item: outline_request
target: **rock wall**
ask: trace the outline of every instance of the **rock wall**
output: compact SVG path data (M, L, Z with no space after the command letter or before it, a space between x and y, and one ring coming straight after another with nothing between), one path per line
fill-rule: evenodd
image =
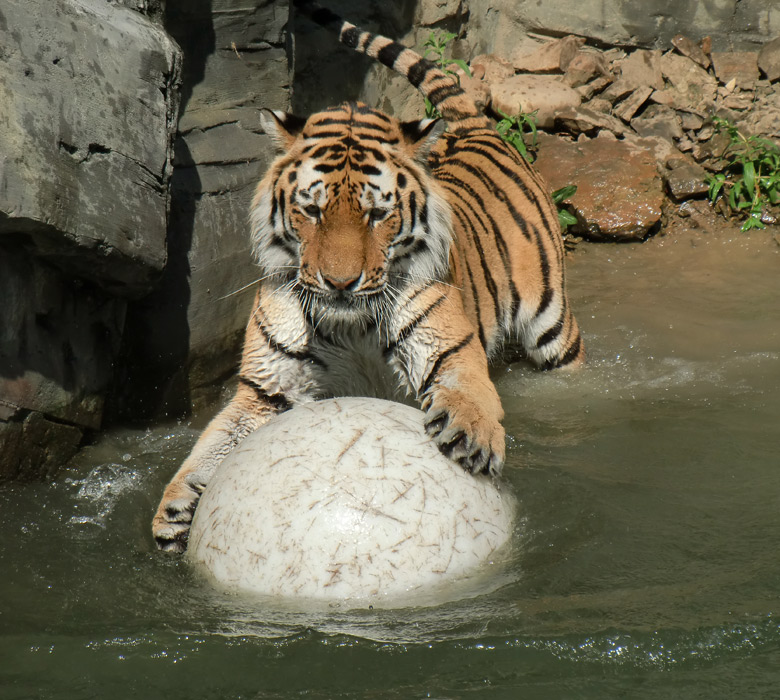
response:
M260 132L257 116L258 108L288 109L290 101L287 39L285 31L289 11L287 2L266 0L249 3L238 0L168 1L163 18L165 28L177 40L185 55L171 197L168 250L169 260L164 276L151 293L129 307L125 361L114 397L113 413L122 418L135 420L188 413L198 388L208 386L235 369L254 291L250 284L258 277L249 251L248 210L254 187L274 154L268 137Z
M166 33L138 13L97 0L6 0L0 8L0 444L0 478L41 475L53 471L77 446L83 430L101 426L104 403L113 379L112 367L121 344L127 300L145 294L165 268L171 146L177 112L180 51Z

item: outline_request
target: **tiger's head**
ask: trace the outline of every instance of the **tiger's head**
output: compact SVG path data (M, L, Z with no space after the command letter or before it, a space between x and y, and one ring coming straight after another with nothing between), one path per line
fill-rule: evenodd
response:
M450 208L426 165L428 154L444 128L443 123L432 120L404 124L363 104L347 104L312 115L305 121L287 114L263 110L261 120L265 132L273 137L280 152L259 184L252 205L251 216L254 253L264 275L290 287L318 314L347 321L375 317L402 288L416 280L444 279L447 275L452 234Z

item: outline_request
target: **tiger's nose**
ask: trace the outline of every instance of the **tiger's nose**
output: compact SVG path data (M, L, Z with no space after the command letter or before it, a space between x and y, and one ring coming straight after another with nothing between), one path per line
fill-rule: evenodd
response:
M322 280L326 288L330 290L349 291L355 291L360 285L363 276L361 272L359 275L345 278L333 276L322 275Z

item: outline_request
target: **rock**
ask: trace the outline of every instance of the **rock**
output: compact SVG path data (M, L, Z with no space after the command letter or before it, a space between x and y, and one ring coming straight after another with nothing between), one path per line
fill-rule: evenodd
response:
M731 0L712 0L706 3L689 0L672 2L668 0L648 0L644 2L626 2L622 0L582 0L576 3L531 2L512 0L493 0L489 2L470 2L469 35L476 35L478 30L486 47L482 49L508 55L512 48L512 40L524 31L536 31L551 36L574 34L585 38L591 44L656 49L668 47L673 37L682 32L691 37L711 36L714 46L719 49L747 50L780 34L780 23L775 0L753 0L746 2Z
M482 54L475 57L470 64L470 68L474 77L484 81L489 85L499 82L514 75L515 71L511 63L500 57L493 55Z
M704 169L689 157L685 156L672 157L666 161L666 169L663 174L667 189L675 201L679 202L686 199L708 193L708 185L706 181L708 174Z
M562 128L576 135L583 134L592 134L600 130L606 130L621 137L629 129L617 119L605 113L591 109L590 102L587 106L570 107L560 110L555 117L556 128Z
M609 73L607 65L605 60L601 54L590 51L579 50L575 55L567 66L563 81L566 84L574 88L585 85L598 76L605 76Z
M711 55L713 67L718 80L723 84L727 84L730 80L735 80L738 87L752 90L759 77L758 68L758 52L713 52Z
M133 419L186 414L199 389L229 375L235 368L255 291L251 283L259 277L250 249L248 210L255 187L276 152L269 139L260 129L257 114L259 108L290 109L289 76L284 30L288 15L286 2L236 7L232 0L216 0L210 3L168 3L166 26L185 51L182 105L171 194L169 266L153 292L127 309L128 367L118 393L118 412ZM332 49L332 37L319 38Z
M680 119L675 111L667 107L656 105L651 105L641 116L631 121L632 128L641 136L660 136L667 140L679 139L683 137L683 131L680 123Z
M749 112L743 115L738 119L737 124L742 131L748 134L760 135L780 142L780 93L775 93L774 95L762 98L755 102Z
M581 99L578 93L555 78L538 75L516 75L491 86L491 104L493 109L508 115L537 112L536 117L537 126L544 128L553 126L556 113L564 109L579 106Z
M643 86L638 88L626 99L622 101L619 105L615 107L613 111L615 115L624 121L629 122L645 102L653 91L652 87L648 86Z
M709 67L711 62L708 54L704 52L700 46L682 34L679 34L672 38L671 42L678 51L683 55L693 60L706 70Z
M10 478L29 479L51 477L72 456L85 430L101 428L106 394L110 389L121 342L126 300L109 296L105 291L87 283L75 282L57 269L29 255L24 247L0 242L0 406L0 481Z
M655 161L649 149L642 149L623 141L599 138L575 144L547 134L539 134L538 156L535 165L552 190L571 184L577 184L578 190L569 200L580 223L573 230L595 240L621 240L642 239L659 223L662 215L663 193L662 181L658 174Z
M780 37L777 37L763 46L758 55L758 64L761 71L767 79L774 82L780 78Z
M0 235L15 234L25 236L35 254L44 257L70 274L95 281L116 294L136 297L148 291L166 263L166 226L172 151L170 146L175 126L180 52L164 32L139 13L98 0L10 0L4 3L0 34L0 148L4 167L0 168Z
M566 71L570 63L585 42L585 38L574 36L567 36L544 45L530 54L513 55L511 61L516 71L531 73L561 73Z
M654 92L652 98L659 103L672 106L676 109L688 111L704 116L708 115L712 111L717 91L717 80L689 58L668 52L661 57L661 67L664 77L670 82L671 86Z
M619 82L625 85L627 90L632 91L644 87L650 87L654 89L659 89L663 87L663 78L661 68L661 55L659 51L636 50L616 64L620 71Z
M458 64L453 64L448 67L457 76L460 86L464 91L474 102L480 110L484 111L490 105L490 88L484 81L466 73Z
M55 476L65 463L75 455L82 438L82 432L78 427L51 420L37 412L26 412L10 420L0 419L0 443L4 447L0 452L0 483L12 480L25 481L50 479Z
M270 596L337 602L346 607L395 607L438 602L468 590L467 579L484 570L511 535L513 504L488 477L474 477L444 457L423 429L424 414L415 408L387 401L354 397L334 399L301 405L280 415L247 437L222 463L200 499L191 528L187 558L226 588Z

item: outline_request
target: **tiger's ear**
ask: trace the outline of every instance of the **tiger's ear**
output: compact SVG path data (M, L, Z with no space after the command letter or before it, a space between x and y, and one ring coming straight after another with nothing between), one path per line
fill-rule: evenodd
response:
M260 109L259 119L265 133L272 138L279 152L283 152L289 150L306 123L306 119L281 111L266 109Z
M445 121L441 119L424 119L414 121L401 123L401 129L406 141L411 147L415 160L421 163L425 164L428 156L431 150L441 135L445 130L447 125Z

